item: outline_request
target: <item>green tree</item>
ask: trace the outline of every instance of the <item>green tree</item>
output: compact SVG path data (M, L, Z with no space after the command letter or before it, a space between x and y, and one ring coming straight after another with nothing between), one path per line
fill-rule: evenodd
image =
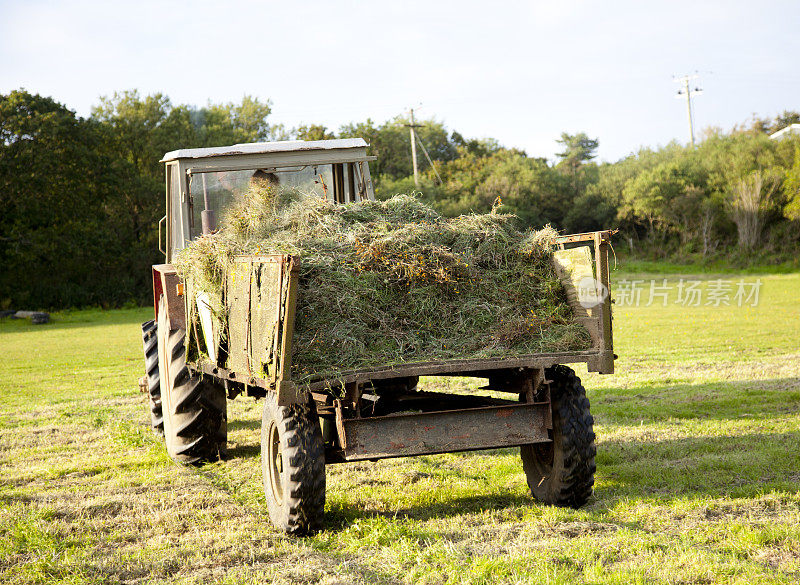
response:
M311 141L332 139L336 138L335 134L323 125L317 124L311 124L309 125L302 125L296 128L293 132L297 139Z
M564 148L563 152L557 154L560 160L558 166L565 169L570 173L574 173L585 164L596 157L596 151L599 146L599 141L596 139L591 139L583 132L573 135L563 132L557 143L562 144Z
M697 204L703 199L708 180L706 170L690 155L661 163L651 169L645 170L627 182L623 190L623 200L625 207L633 217L646 222L651 235L658 230L674 233L681 233L685 231L687 224L698 212Z
M471 153L464 147L460 147L460 157L443 165L440 170L445 185L437 188L426 187L425 192L433 195L433 205L446 215L455 215L473 212L488 212L499 197L503 211L517 215L523 224L529 226L540 226L550 223L561 227L567 209L563 193L568 187L563 176L541 159L528 157L521 151L502 149L488 156L481 156Z
M159 162L165 153L177 149L201 146L209 136L219 137L222 133L221 113L208 108L203 118L205 125L198 127L195 113L187 106L174 106L167 96L159 93L143 97L136 91L116 92L111 98L103 97L92 111L92 118L100 123L105 132L108 154L114 160L113 171L117 181L117 190L111 211L118 232L128 249L123 256L126 262L126 270L133 282L131 286L143 296L150 285L149 266L160 261L157 238L157 222L165 214L163 165Z
M159 93L143 97L135 90L115 93L111 98L105 97L92 109L92 116L105 129L109 151L114 161L113 167L118 186L112 209L116 229L126 243L127 251L123 256L127 263L127 273L131 275L132 287L144 296L149 288L149 266L160 261L157 238L157 223L164 213L164 168L160 161L165 153L176 149L209 146L218 146L267 140L282 130L266 122L271 110L270 103L245 95L240 103L211 104L199 109L185 105L173 105L168 97Z
M118 254L125 252L119 246L109 212L116 194L116 182L112 172L113 162L105 153L104 136L98 123L77 117L72 111L51 99L19 90L0 96L0 255L0 305L33 309L95 303L114 304L126 300L130 293Z
M773 118L765 117L753 116L748 126L737 128L735 130L753 133L759 133L768 135L776 132L792 124L800 123L800 112L789 110L785 110Z
M786 200L786 203L783 209L784 216L792 220L800 220L800 148L795 147L794 159L792 167L786 172L783 188Z
M501 147L497 140L491 138L475 139L465 139L460 133L453 131L451 135L451 142L468 154L474 155L480 157L485 157L500 151Z
M737 226L739 246L747 250L752 250L759 242L769 214L775 206L772 196L777 189L780 182L780 171L773 169L765 171L757 170L752 172L736 181L732 186L728 205L731 217Z
M271 112L271 103L267 101L263 102L249 95L245 95L240 103L209 104L203 108L198 109L179 105L178 110L188 109L191 113L191 118L196 134L195 143L200 146L221 146L242 143L259 142L278 139L284 134L282 126L271 126L267 120Z
M597 165L589 162L596 157L596 151L600 142L596 139L590 139L584 132L573 135L562 133L561 139L556 142L564 146L563 152L556 154L560 159L555 168L568 178L569 188L565 193L569 200L565 202L568 206L578 201L586 201L585 194L587 185L597 181L598 175Z
M92 118L107 127L119 155L131 164L140 175L152 178L161 177L163 172L159 161L164 154L171 150L199 145L201 140L193 122L191 109L185 106L174 107L168 97L158 93L142 98L136 90L116 92L111 98L102 97L99 104L92 108Z

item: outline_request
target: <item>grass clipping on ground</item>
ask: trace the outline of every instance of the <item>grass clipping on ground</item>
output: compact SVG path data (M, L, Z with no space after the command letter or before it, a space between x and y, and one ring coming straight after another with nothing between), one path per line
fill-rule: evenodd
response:
M316 196L265 186L253 186L222 219L218 233L196 239L176 260L179 273L211 296L212 309L223 324L226 318L221 293L228 268L236 254L288 253L300 258L299 292L293 346L293 379L299 382L322 378L335 379L338 373L355 369L439 360L508 357L535 353L588 349L590 342L588 332L574 320L562 286L553 268L550 240L557 233L550 227L537 231L521 231L515 227L516 217L497 212L445 218L413 196L401 194L386 200L334 205Z

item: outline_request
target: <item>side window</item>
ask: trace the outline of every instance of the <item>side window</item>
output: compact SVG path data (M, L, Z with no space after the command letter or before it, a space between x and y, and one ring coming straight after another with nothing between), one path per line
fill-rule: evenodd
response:
M196 237L202 234L202 216L204 210L212 210L216 216L217 224L239 195L247 189L254 171L222 171L219 172L194 173L190 175L190 191L192 199L192 237Z
M281 167L274 169L271 173L281 188L293 190L306 194L312 193L324 198L330 198L334 183L331 164L321 164L319 165L308 165L300 167Z
M360 201L368 198L366 185L364 179L361 166L357 163L333 164L334 200L335 203L344 203Z
M356 201L360 201L369 199L365 178L363 172L363 164L369 164L367 163L351 163L350 166L351 166L354 179L354 187L356 195Z
M167 237L167 248L170 252L170 258L173 258L177 252L185 247L186 238L184 217L183 208L180 196L180 180L179 165L175 163L167 165L167 176L169 192L168 197L169 210L168 208L169 221Z
M343 164L333 164L333 203L343 203L347 201L345 193L344 166Z

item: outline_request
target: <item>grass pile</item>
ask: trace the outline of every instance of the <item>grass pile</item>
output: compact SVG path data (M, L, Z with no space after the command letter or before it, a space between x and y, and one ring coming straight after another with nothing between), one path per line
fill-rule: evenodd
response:
M213 311L224 324L226 318L221 293L225 276L235 255L261 253L288 253L300 258L300 285L293 348L293 379L301 382L316 378L334 378L343 371L386 365L437 360L503 357L535 353L586 349L591 341L584 327L575 322L561 284L552 266L550 240L557 233L552 229L521 231L515 226L516 218L498 211L446 219L412 195L398 195L386 201L366 201L342 205L330 203L315 196L256 184L224 215L219 232L199 238L180 254L175 264L183 277L192 278L195 288L210 293Z

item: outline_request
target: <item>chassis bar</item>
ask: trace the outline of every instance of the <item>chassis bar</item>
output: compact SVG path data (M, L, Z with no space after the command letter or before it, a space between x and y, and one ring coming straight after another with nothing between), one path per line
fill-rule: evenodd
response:
M478 408L361 418L344 418L337 412L336 424L341 448L330 450L326 455L327 462L331 463L463 451L499 448L529 444L549 442L550 402L540 402Z

